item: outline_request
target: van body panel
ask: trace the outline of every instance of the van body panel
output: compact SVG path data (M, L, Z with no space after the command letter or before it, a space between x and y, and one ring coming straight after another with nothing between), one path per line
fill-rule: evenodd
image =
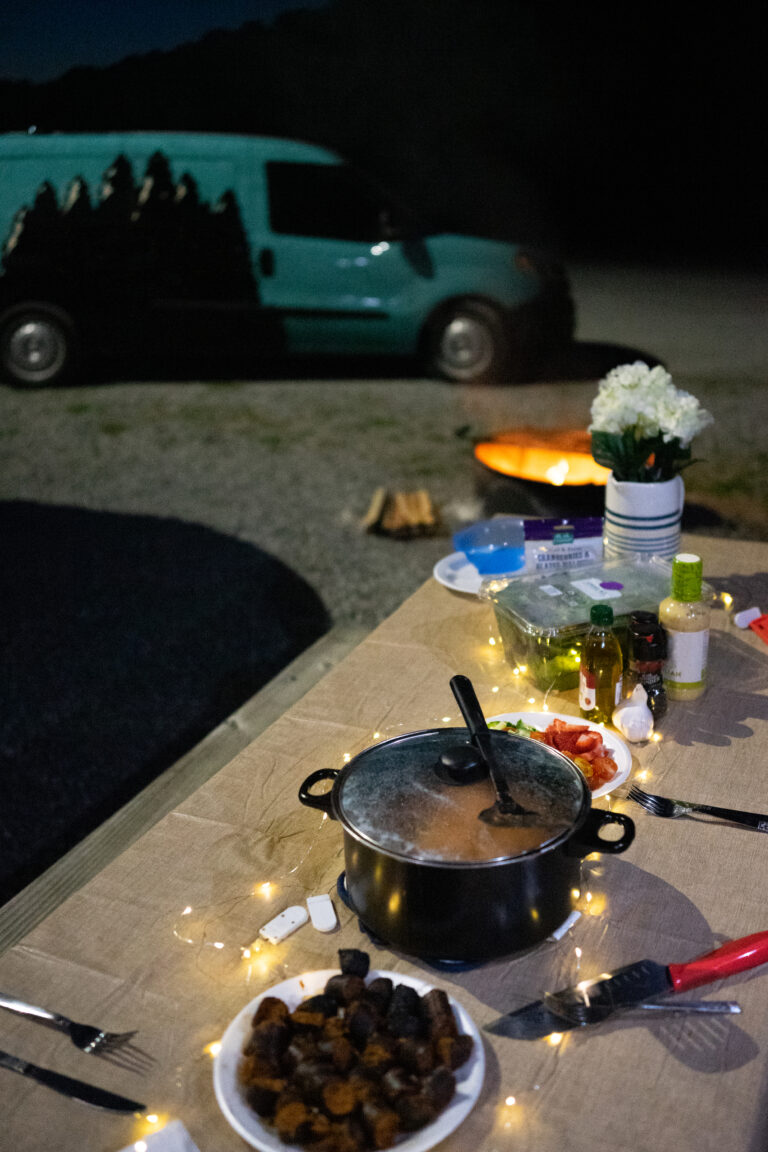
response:
M254 336L258 347L283 353L416 354L432 318L456 300L481 299L508 322L539 308L545 320L555 301L572 325L572 308L565 278L520 261L517 245L475 237L417 231L372 181L327 149L293 140L198 133L133 132L100 134L0 135L0 327L5 314L31 298L63 308L89 340L112 339L121 319L162 325L173 315L238 313L238 332Z

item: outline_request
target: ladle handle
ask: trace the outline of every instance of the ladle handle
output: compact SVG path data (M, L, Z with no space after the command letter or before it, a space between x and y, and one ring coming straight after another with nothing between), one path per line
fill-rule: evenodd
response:
M450 679L450 686L474 743L481 753L487 767L497 798L499 810L505 813L519 813L521 809L510 793L503 775L497 764L491 740L491 733L471 681L465 675L457 674Z

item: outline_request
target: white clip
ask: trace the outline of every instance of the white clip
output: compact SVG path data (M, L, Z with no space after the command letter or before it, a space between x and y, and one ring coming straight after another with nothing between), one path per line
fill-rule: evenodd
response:
M302 905L289 907L262 927L258 934L272 944L277 944L305 923L309 917L307 911Z
M329 895L326 894L307 898L307 905L311 922L314 928L322 932L331 932L337 927L338 921L333 903Z
M577 910L573 910L563 923L546 938L551 941L556 941L561 939L575 924L581 916L581 912Z
M733 616L733 620L737 627L746 629L751 622L759 618L762 614L760 608L753 607L739 612Z

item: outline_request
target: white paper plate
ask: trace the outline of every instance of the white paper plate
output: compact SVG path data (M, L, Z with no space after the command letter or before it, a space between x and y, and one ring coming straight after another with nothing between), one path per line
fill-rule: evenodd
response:
M516 712L495 715L487 720L507 721L513 724L519 720L544 732L553 719L559 719L571 724L585 725L600 734L605 745L611 753L617 765L617 771L613 778L591 793L592 799L608 794L627 780L630 774L632 765L632 754L630 748L621 736L599 724L594 724L577 716L548 712Z
M251 1146L266 1152L302 1152L294 1146L283 1143L274 1130L267 1126L243 1099L237 1080L237 1070L253 1015L261 1000L267 995L281 998L292 1011L304 998L321 992L330 976L339 972L338 968L311 972L284 981L264 991L243 1008L227 1028L213 1066L214 1091L220 1108L233 1129ZM472 1035L474 1042L471 1058L456 1072L456 1092L448 1106L432 1124L398 1141L394 1146L400 1152L425 1152L444 1139L464 1120L478 1099L484 1078L485 1060L482 1038L472 1019L458 1002L449 997L460 1031ZM421 996L435 986L401 973L371 969L368 979L382 976L413 987Z
M464 552L455 552L439 561L434 567L433 572L435 579L449 589L477 596L482 584L482 577L475 566L469 562Z

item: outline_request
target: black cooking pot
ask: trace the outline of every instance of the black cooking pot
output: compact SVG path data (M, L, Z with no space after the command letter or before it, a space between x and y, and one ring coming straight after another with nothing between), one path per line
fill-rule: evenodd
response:
M512 796L525 812L500 828L479 817L495 804L496 796L483 759L464 728L443 728L400 735L362 751L340 770L320 768L305 779L298 793L301 803L327 813L343 825L347 890L352 904L366 928L393 947L425 959L475 962L506 955L539 943L559 927L572 911L574 890L580 888L580 860L591 852L622 853L634 839L634 823L622 814L591 808L591 793L583 775L566 756L540 742L509 732L489 730L493 753ZM598 834L608 823L622 826L620 839L606 840ZM330 791L314 792L316 784L333 779Z

